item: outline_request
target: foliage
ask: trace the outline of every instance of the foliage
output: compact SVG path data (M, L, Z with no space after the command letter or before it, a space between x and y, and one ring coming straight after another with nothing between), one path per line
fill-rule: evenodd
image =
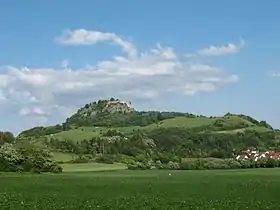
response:
M7 132L0 132L0 145L3 145L5 143L12 143L16 140L15 139L14 135L10 132L6 131Z
M96 158L96 162L100 163L113 164L115 159L114 158L113 156L109 155L102 155Z
M266 159L261 159L257 161L247 160L242 160L238 161L233 159L226 159L206 158L195 158L191 159L185 160L180 163L180 169L183 170L197 170L218 169L239 169L260 168L269 168L280 167L280 161L278 160L270 159L264 160Z
M63 127L65 129L62 125L55 125L57 126L41 127L43 126L37 127L36 127L23 131L19 134L19 136L24 137L30 137L28 136L38 137L46 135L54 134L59 132L63 131Z
M9 172L23 171L34 172L61 172L62 168L57 165L55 161L53 161L51 157L51 153L49 151L40 149L41 148L32 148L28 147L24 148L15 148L14 145L6 143L0 147L0 171Z

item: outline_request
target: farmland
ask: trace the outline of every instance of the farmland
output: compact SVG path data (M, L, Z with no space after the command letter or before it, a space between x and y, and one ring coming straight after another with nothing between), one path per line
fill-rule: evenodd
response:
M67 172L60 174L43 174L39 175L25 174L6 174L4 173L0 175L0 201L1 209L25 210L30 209L46 210L63 209L73 210L80 209L173 209L201 209L205 210L212 209L218 210L219 209L252 209L256 210L269 209L277 209L280 204L278 193L280 189L280 169L255 169L253 170L193 171L171 171L171 176L168 175L169 171L159 171L155 170L147 171L130 171L126 170L99 172Z

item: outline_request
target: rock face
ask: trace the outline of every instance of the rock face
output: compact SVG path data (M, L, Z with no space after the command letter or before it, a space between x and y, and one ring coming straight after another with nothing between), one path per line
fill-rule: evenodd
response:
M135 111L132 107L130 101L122 101L118 99L111 98L110 100L100 100L96 102L92 102L77 110L77 112L68 118L66 119L66 123L76 125L82 126L83 125L94 124L98 124L99 121L105 117L107 117L114 113L128 113L134 111Z
M108 101L104 108L103 107L102 112L106 112L113 113L118 112L125 113L130 112L134 110L131 105L131 104L130 100L129 102L117 100L112 100L114 101Z

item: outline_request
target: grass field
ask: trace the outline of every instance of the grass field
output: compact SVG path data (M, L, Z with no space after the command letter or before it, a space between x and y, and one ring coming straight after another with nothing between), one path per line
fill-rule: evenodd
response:
M93 171L103 171L116 170L120 170L127 169L127 166L124 164L119 163L111 164L93 163L82 163L70 164L64 163L66 164L60 164L63 169L64 172L83 172L88 171L86 172Z
M168 175L169 171L127 171L127 170L104 172L73 172L58 174L48 174L38 175L24 174L20 175L16 174L0 174L0 202L1 210L27 210L31 209L42 210L67 209L67 210L102 209L121 209L125 210L136 209L183 209L220 210L249 209L260 210L269 209L274 210L279 209L280 203L279 197L280 185L280 169L258 169L256 170L208 171L172 171L172 176Z

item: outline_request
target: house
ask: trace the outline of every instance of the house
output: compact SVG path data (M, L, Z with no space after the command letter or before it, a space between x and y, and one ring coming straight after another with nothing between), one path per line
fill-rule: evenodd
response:
M236 160L250 160L257 161L263 159L268 160L266 159L271 159L280 160L280 153L272 151L260 152L256 150L248 150L243 153L245 154L238 155L236 158Z

